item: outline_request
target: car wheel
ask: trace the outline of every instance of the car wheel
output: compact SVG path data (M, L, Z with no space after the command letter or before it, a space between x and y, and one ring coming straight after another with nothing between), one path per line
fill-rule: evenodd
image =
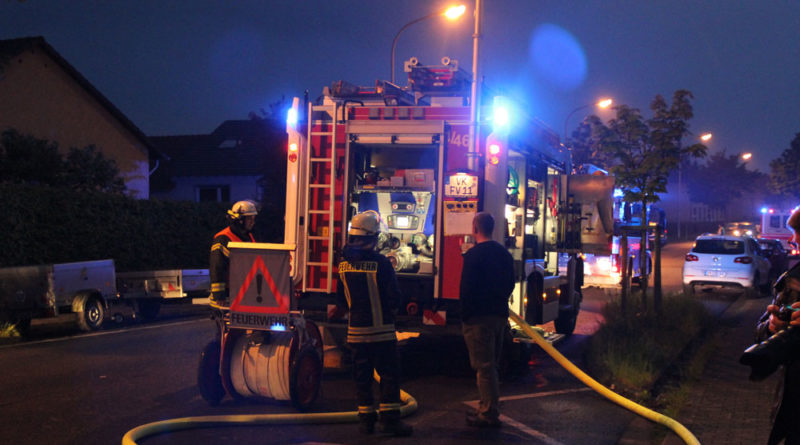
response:
M692 284L684 284L683 287L683 291L685 296L690 297L694 297L695 295L694 285Z
M751 286L745 289L745 297L750 299L754 299L759 297L760 291L760 274L756 273L752 281Z
M80 329L84 331L98 331L102 326L105 314L105 309L102 302L97 297L89 297L84 300L81 308L78 312L78 324Z
M771 295L772 286L777 279L777 272L773 270L770 270L767 280L763 284L762 282L761 291L765 297Z

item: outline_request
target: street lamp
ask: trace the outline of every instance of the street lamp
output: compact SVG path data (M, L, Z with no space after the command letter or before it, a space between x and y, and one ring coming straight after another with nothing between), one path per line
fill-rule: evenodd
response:
M463 15L466 9L465 5L456 5L427 15L414 20L406 24L398 31L393 40L391 48L391 54L390 58L391 64L391 83L395 83L395 51L398 38L403 31L410 26L424 20L438 16L444 16L449 20L456 20L462 15Z
M752 153L750 152L746 152L741 154L741 159L745 162L750 161L752 158Z
M678 185L677 202L682 198L682 158L679 158L678 173ZM683 206L681 206L679 201L677 208L678 209L677 222L677 237L680 241L681 233L681 225L683 212L682 211ZM707 142L711 140L713 136L710 132L701 134L700 139L703 142Z
M565 147L567 141L568 135L567 135L569 119L577 112L584 109L588 108L594 105L602 109L606 109L610 107L613 103L613 99L609 98L604 98L595 103L586 104L579 107L571 111L567 116L564 123L564 139Z

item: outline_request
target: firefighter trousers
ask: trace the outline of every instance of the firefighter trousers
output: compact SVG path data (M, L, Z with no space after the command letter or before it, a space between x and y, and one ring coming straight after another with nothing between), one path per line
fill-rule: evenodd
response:
M397 341L383 341L370 343L350 343L349 345L353 352L354 368L354 379L356 384L357 400L360 412L375 410L373 387L373 369L380 375L380 398L381 410L397 409L401 406L399 380L400 372L396 346Z

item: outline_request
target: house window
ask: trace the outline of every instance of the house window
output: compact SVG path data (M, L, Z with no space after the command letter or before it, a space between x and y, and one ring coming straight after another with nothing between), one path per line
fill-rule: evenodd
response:
M196 190L196 200L199 202L230 202L230 187L226 184L221 186L199 186Z

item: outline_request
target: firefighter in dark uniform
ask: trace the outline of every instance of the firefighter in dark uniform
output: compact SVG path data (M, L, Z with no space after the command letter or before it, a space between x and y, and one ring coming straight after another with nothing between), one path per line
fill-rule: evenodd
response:
M235 203L227 213L227 218L230 225L215 235L212 244L210 254L210 265L209 270L211 286L210 306L218 308L225 308L229 303L228 299L229 273L229 257L230 253L227 247L229 242L256 242L251 233L254 226L257 213L256 205L251 201L240 201Z
M353 352L354 369L360 425L359 429L362 434L372 434L377 420L380 433L397 436L407 436L412 434L413 428L400 420L400 412L399 363L396 350L395 315L401 297L393 267L387 258L375 251L380 226L377 213L370 211L356 215L351 221L347 243L338 269L340 278L337 289L338 305L343 308L347 305L350 311L347 340ZM376 413L373 392L373 369L380 375L380 404Z

